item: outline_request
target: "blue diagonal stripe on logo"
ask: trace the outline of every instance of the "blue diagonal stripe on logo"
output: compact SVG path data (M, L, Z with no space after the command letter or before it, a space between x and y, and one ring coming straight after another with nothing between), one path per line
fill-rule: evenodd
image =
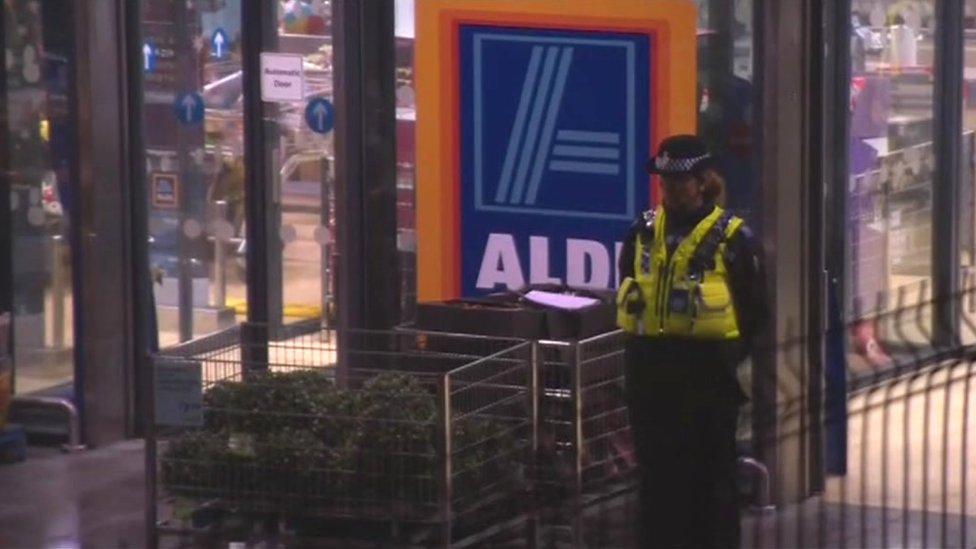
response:
M514 165L520 146L521 138L524 131L526 118L541 64L544 46L534 46L531 56L522 89L520 99L514 124L508 141L506 154L495 198L496 203L503 203L509 191Z
M553 138L556 121L561 104L574 51L572 47L564 47L556 80L556 84L551 101L549 103L543 134L543 141L537 152L535 162L526 200L527 205L534 205L537 198L542 176Z
M528 172L533 153L540 138L542 117L547 103L555 75L556 62L560 47L552 46L547 49L542 76L539 82L539 88L533 103L524 144L520 152L517 170L509 200L509 204L519 204L523 199Z

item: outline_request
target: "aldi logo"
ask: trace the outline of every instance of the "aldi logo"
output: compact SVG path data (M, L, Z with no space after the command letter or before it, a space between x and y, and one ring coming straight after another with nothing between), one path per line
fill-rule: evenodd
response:
M468 0L426 0L418 5L416 58L418 106L417 167L418 297L421 301L478 295L540 282L599 288L614 287L621 241L637 215L651 205L651 181L642 168L654 145L667 134L695 132L696 16L694 4L685 0L603 0L599 2Z
M646 64L647 37L594 37L587 33L534 33L492 29L465 28L463 38L470 42L472 50L471 99L470 114L476 210L591 219L632 220L637 212L636 182L646 183L636 151L647 151L646 80L640 83L636 70L639 53ZM638 89L644 92L644 116L638 132L637 109Z
M642 170L649 148L651 115L648 103L650 85L649 57L650 39L645 35L462 26L460 34L462 59L472 60L462 79L462 239L462 277L465 296L536 283L561 283L602 288L613 286L618 245L633 219L650 203L648 177Z

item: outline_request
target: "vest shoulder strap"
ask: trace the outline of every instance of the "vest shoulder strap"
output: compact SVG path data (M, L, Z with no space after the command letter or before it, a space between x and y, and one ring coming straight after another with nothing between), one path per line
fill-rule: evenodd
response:
M725 210L712 226L701 241L694 252L690 261L690 268L692 272L700 272L705 270L706 265L712 262L715 255L720 245L736 231L742 225L742 220L734 215L729 211Z
M739 229L743 227L745 223L743 219L734 215L726 227L725 234L725 238L726 242L729 239L739 231Z

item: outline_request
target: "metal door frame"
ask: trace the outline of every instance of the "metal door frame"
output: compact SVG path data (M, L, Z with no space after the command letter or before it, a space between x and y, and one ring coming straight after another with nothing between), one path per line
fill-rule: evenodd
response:
M10 228L12 219L10 193L11 189L10 180L6 175L9 171L7 131L0 129L0 229L0 263L0 313L13 312L13 281L12 252L12 232ZM0 120L7 120L7 86L6 69L0 72ZM6 44L6 10L0 10L0 43ZM12 358L14 346L14 326L11 318L10 335L10 353Z

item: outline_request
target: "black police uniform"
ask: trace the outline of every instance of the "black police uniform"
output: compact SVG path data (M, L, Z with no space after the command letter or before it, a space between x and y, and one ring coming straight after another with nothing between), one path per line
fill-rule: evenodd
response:
M660 548L695 547L738 547L740 531L736 483L737 452L735 439L739 409L745 398L738 384L736 368L749 353L757 333L769 317L765 297L765 279L759 246L750 230L743 226L728 239L724 256L729 273L729 284L738 320L740 339L725 341L707 341L688 338L630 336L627 345L627 393L633 437L641 470L641 546ZM666 241L669 258L680 242L716 207L708 203L691 214L666 211ZM653 231L641 217L632 227L621 253L619 271L622 279L634 276L635 239L642 232L646 242L652 241Z

